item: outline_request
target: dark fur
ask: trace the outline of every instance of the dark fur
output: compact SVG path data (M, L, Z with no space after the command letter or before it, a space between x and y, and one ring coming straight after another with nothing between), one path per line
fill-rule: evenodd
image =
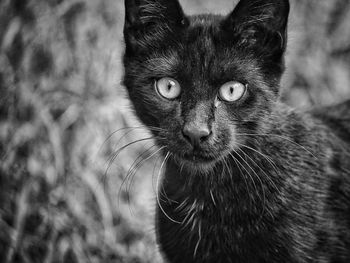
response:
M301 113L278 102L279 84L284 68L284 54L286 46L286 31L289 8L288 0L242 0L228 17L205 15L186 17L177 0L126 0L126 20L124 32L126 47L124 59L125 69L125 83L137 115L146 125L163 129L153 131L159 145L165 147L171 154L166 163L166 169L160 190L160 204L164 211L157 209L157 235L161 250L168 262L227 262L278 263L285 262L350 263L350 101L333 107ZM240 102L233 104L220 103L216 108L216 95L220 86L233 79L249 85L248 92ZM182 134L183 125L190 122L208 123L213 133L200 147L193 147ZM159 97L154 89L154 81L163 77L171 77L178 80L182 88L182 94L178 100L168 101Z

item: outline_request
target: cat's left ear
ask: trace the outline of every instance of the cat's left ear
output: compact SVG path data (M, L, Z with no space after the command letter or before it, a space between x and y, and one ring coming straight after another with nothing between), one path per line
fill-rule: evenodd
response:
M282 56L286 48L287 40L287 26L290 6L288 0L241 0L237 5L233 12L227 17L222 26L224 30L229 31L233 39L241 46L254 48L262 52L272 56L277 59Z
M153 46L158 42L166 42L166 40L170 40L180 28L186 25L187 19L185 16L178 0L125 0L125 13L124 36L127 48L142 48L142 46L149 44Z

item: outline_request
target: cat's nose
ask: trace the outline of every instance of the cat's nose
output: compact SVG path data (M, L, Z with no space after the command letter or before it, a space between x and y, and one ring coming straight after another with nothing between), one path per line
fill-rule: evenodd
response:
M192 123L189 123L185 125L183 129L183 136L193 145L198 145L205 141L211 134L212 132L208 126L203 124L204 125L196 125Z

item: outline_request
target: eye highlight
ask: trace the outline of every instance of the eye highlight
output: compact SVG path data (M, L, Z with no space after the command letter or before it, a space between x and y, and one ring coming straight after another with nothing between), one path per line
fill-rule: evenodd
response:
M171 100L175 99L180 96L181 91L181 87L177 80L171 78L165 77L166 78L159 79L159 80L155 82L155 87L158 94L162 97L166 99Z
M235 81L230 81L232 82L228 82L221 86L220 90L218 95L221 100L227 102L235 102L241 99L245 94L247 89L247 85L245 85L239 82Z

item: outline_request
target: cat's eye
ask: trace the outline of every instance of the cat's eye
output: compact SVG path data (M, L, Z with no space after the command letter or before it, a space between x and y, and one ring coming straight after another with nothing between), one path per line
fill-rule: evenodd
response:
M224 101L227 102L235 102L241 99L245 94L247 87L247 85L245 85L239 82L236 81L226 82L223 86L222 85L219 91L219 98Z
M158 94L166 99L171 100L175 99L179 96L181 92L181 88L179 82L174 79L166 77L166 78L159 79L159 80L155 82L155 87Z

